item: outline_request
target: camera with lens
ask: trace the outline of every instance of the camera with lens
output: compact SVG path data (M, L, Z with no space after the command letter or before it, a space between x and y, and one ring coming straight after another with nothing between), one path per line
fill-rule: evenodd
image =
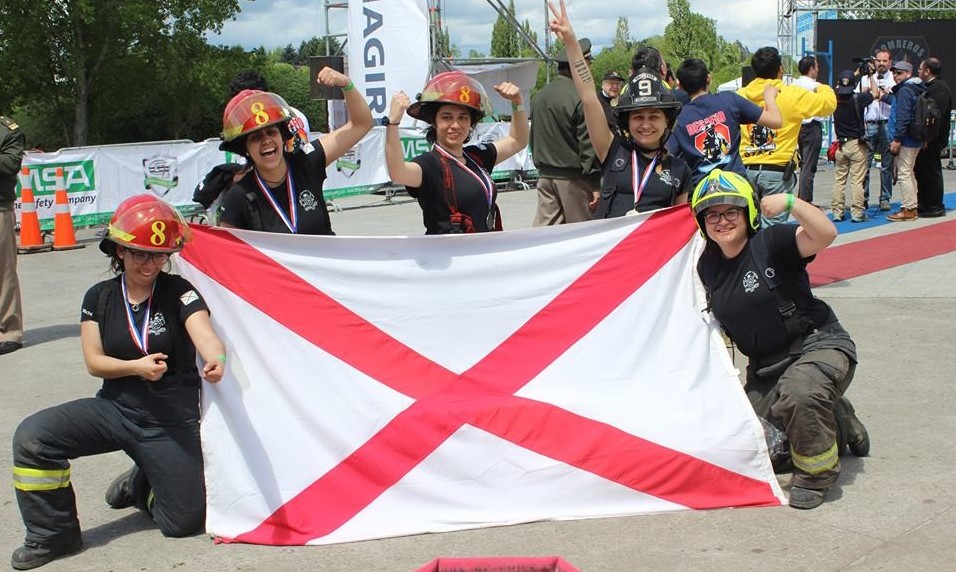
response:
M869 76L876 72L875 58L868 56L866 57L856 57L852 58L852 62L856 65L860 76Z

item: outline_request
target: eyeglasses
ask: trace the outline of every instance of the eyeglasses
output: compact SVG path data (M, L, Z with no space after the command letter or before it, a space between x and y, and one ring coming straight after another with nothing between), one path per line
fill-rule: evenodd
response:
M904 73L904 70L892 70L892 74L895 75Z
M722 212L716 212L710 211L705 214L704 218L707 223L713 225L717 225L722 217L728 222L732 223L738 220L743 210L739 208L732 208Z
M169 259L170 255L167 253L154 253L139 251L128 250L133 261L138 264L144 264L150 261L161 264L165 264Z

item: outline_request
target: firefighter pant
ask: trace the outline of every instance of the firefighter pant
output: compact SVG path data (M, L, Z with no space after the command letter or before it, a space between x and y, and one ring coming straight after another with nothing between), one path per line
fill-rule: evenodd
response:
M77 400L41 411L25 419L16 430L13 443L14 479L17 500L26 529L26 541L45 546L63 545L80 534L74 490L70 478L70 459L122 450L130 456L145 476L148 485L132 491L136 506L146 508L147 495L151 494L151 515L165 536L186 536L202 530L205 517L205 494L198 421L166 425L134 422L135 417L109 400L97 397Z
M856 365L844 352L836 349L819 349L806 352L797 359L776 379L759 379L749 367L745 390L757 415L767 419L782 429L787 436L791 446L791 454L795 469L793 485L809 489L824 490L836 483L840 470L837 440L837 428L833 409L836 401L846 390L852 380Z

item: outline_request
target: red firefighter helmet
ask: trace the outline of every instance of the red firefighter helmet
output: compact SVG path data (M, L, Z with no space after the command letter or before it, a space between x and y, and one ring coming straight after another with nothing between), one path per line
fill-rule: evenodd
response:
M486 115L491 114L492 110L487 94L481 84L461 71L450 71L438 74L427 82L422 92L416 97L417 101L410 106L407 112L413 118L432 123L439 107L443 104L451 104L460 105L469 109L475 124Z
M248 134L273 125L279 125L284 140L290 139L291 134L288 130L287 125L292 118L293 114L290 107L282 97L273 93L259 90L243 90L234 96L225 107L223 118L222 144L219 149L242 154L245 150L244 139Z
M163 253L179 252L191 237L191 232L184 218L173 206L153 195L141 194L126 199L118 206L111 219L106 233L100 243L100 249L105 253L114 255L116 243L135 250Z

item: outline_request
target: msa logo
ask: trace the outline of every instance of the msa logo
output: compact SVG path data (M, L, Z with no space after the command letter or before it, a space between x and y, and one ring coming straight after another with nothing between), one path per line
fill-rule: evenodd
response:
M62 167L66 190L70 193L92 191L96 188L94 165L92 159L78 162L64 163L55 163L39 165L28 165L30 169L30 177L34 192L38 194L53 194L56 189L56 169ZM20 190L19 182L16 190Z

